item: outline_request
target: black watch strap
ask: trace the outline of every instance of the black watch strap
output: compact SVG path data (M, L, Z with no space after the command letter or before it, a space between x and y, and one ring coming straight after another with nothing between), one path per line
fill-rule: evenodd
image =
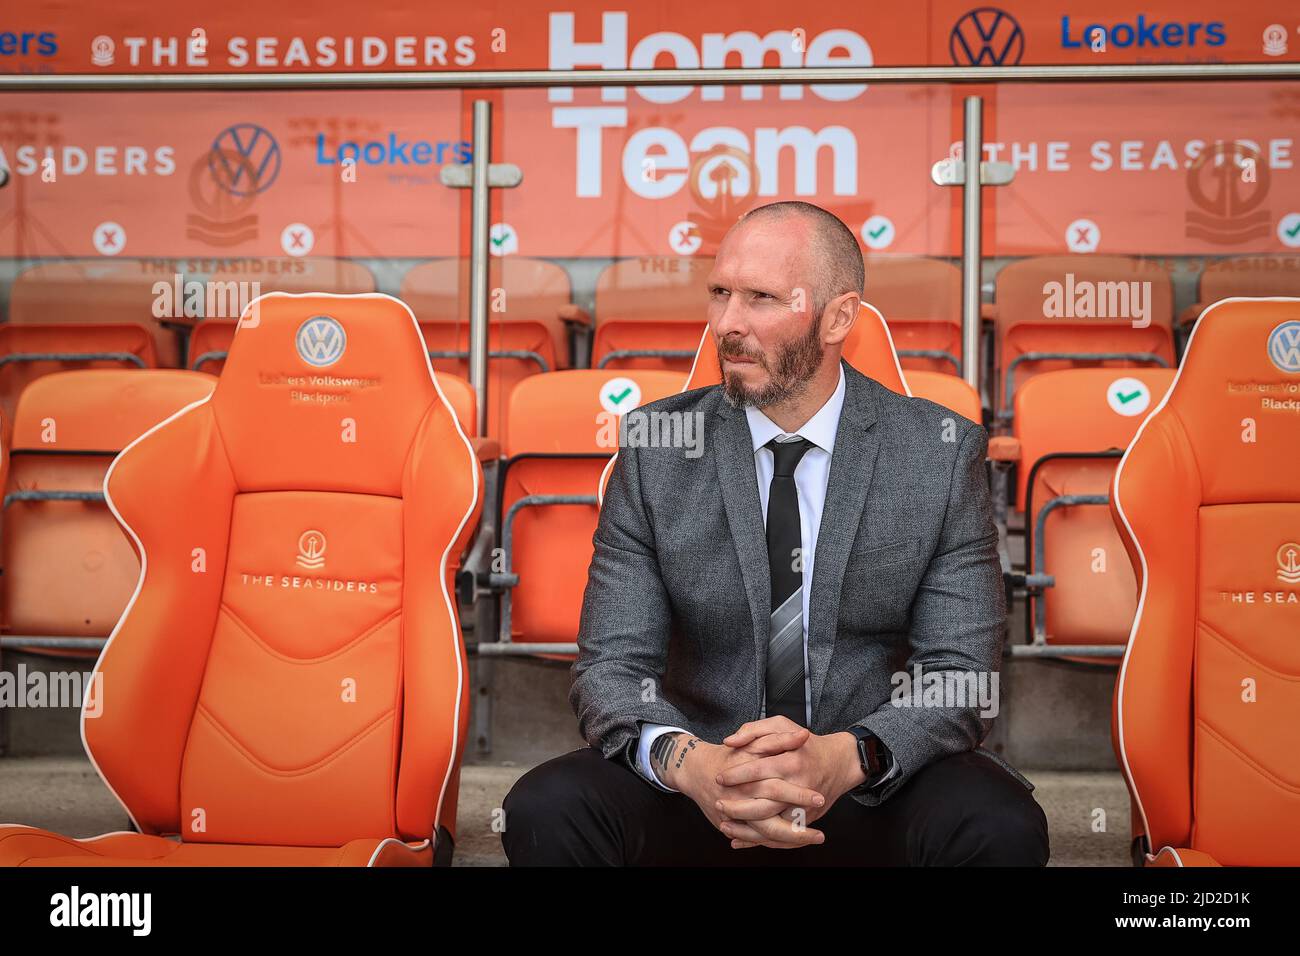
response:
M849 728L856 739L860 764L866 779L855 791L865 791L879 783L892 767L893 758L887 746L873 732L861 726Z

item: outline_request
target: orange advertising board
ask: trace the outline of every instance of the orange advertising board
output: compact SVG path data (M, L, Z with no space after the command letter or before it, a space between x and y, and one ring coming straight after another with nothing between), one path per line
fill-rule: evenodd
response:
M986 99L986 158L1011 163L1016 178L986 197L985 254L1014 255L1074 250L1165 255L1287 251L1300 247L1300 182L1295 171L1300 83L1224 83L955 86L804 85L254 93L0 93L0 160L12 173L0 196L0 256L442 256L461 252L467 222L465 194L440 185L438 169L470 159L468 104L486 95L495 103L493 161L519 164L524 182L493 197L493 251L552 257L707 253L729 221L754 204L791 197L817 202L842 215L870 252L949 255L959 252L959 191L933 184L930 167L959 148L962 97L976 91ZM321 4L309 16L234 3L193 15L182 6L121 3L84 16L65 3L38 3L8 18L0 37L0 69L66 73L382 69L505 69L759 65L1272 61L1300 60L1300 19L1272 2L1226 11L1201 1L1139 9L1117 3L972 5L929 0L910 21L883 7L757 2L738 9L673 1L623 11L593 5L483 4L414 19L394 4Z

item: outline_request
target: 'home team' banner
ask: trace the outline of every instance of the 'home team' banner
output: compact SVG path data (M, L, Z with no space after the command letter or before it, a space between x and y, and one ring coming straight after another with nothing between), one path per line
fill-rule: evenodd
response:
M1295 62L1300 59L1300 21L1289 3L1261 2L1229 9L1196 0L1139 10L1125 3L957 2L930 0L908 21L891 8L761 2L727 10L677 0L625 9L606 4L483 4L410 14L407 4L318 2L307 15L239 2L201 10L127 0L88 14L69 3L34 3L7 15L0 27L0 72L240 72L663 67L1191 62ZM5 94L0 97L0 161L12 171L0 193L0 256L124 255L131 256L429 256L457 254L465 228L465 195L439 185L438 166L469 160L467 104L482 92L253 93L249 94ZM525 182L494 201L494 251L549 256L707 253L739 211L775 199L804 198L829 207L850 223L870 252L951 255L959 250L958 191L933 186L928 173L960 137L962 87L808 86L515 90L495 94L494 160L520 164ZM1300 180L1295 172L1300 83L986 86L988 156L1016 166L1015 182L989 193L986 252L1009 255L1064 251L1220 254L1300 250Z

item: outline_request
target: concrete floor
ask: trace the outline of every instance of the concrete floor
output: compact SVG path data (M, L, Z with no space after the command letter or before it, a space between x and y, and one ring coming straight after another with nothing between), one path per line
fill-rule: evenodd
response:
M14 822L52 829L69 836L83 837L126 828L127 818L84 757L62 756L0 758L0 822ZM1030 771L1021 771L1036 784L1035 795L1048 816L1053 866L1128 866L1129 802L1121 776L1115 772ZM528 767L508 764L476 764L463 767L459 804L459 840L454 861L457 866L504 866L499 834L493 830L493 811L501 806L507 791Z

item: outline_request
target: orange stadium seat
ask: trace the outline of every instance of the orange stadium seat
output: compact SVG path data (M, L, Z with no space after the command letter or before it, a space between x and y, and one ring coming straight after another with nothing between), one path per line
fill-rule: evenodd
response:
M489 303L488 435L504 438L500 423L515 386L528 376L571 366L566 317L570 317L571 284L563 267L540 259L509 256L492 258L489 264L489 286L493 291ZM435 369L468 378L469 318L469 260L451 258L422 263L411 268L402 279L401 296L417 316Z
M922 370L961 375L962 350L961 270L950 262L922 257L898 256L867 257L865 296L886 318L902 366L906 371Z
M1026 585L1028 594L1025 642L1074 645L1124 644L1138 603L1136 583L1107 509L1109 488L1118 460L1144 419L1166 393L1175 376L1173 369L1112 369L1063 369L1035 376L1016 392L1014 436L997 436L990 441L990 458L1017 465L1017 509L1025 514Z
M209 395L216 381L212 376L181 370L90 369L49 374L29 384L19 399L10 451L10 472L4 484L0 578L0 632L7 637L106 637L126 606L139 576L139 563L129 541L104 503L103 480L111 459L138 436L182 408ZM35 646L33 651L55 655L88 653Z
M912 396L925 398L949 409L976 423L983 423L983 411L982 404L977 390L963 379L950 374L921 369L910 369L905 372L909 392ZM857 362L851 362L857 368Z
M477 402L476 395L468 381L456 375L445 372L435 372L435 376L442 390L444 396L451 406L462 429L468 435L472 435L475 427Z
M1166 272L1144 270L1139 260L1120 256L1073 255L1027 258L1008 265L998 273L995 288L995 347L994 408L1003 421L1012 417L1014 391L1033 375L1063 368L1102 365L1106 367L1172 367L1175 363L1172 329L1172 286ZM1147 310L1144 327L1135 327L1135 294L1142 297ZM1049 300L1058 314L1048 314Z
M240 289L239 283L258 283L254 290L258 294L271 292L353 294L371 293L376 290L375 277L364 264L345 259L299 258L220 260L222 267L205 276L208 287L215 292ZM242 306L229 308L230 295L215 295L211 298L229 312L226 316L205 317L194 325L189 335L187 367L219 375L233 338Z
M620 260L606 267L598 277L595 295L595 319L591 366L598 368L632 368L688 371L698 346L700 326L707 320L708 297L706 281L714 263L712 257L649 257Z
M9 322L25 325L86 325L143 326L151 335L158 364L177 366L181 358L179 338L164 323L167 317L158 314L163 300L157 287L160 282L173 286L174 273L160 273L155 266L139 261L98 258L37 263L20 272L11 286Z
M1157 410L1144 422L1116 472L1111 508L1138 578L1141 596L1114 696L1114 742L1131 795L1135 835L1143 835L1146 863L1164 866L1219 865L1294 866L1300 863L1300 775L1295 755L1300 752L1300 646L1296 641L1300 596L1300 492L1293 472L1300 441L1300 298L1229 299L1212 305L1198 320L1174 384Z
M1226 298L1249 296L1300 296L1300 256L1253 256L1223 259L1207 263L1199 277L1197 301L1182 311L1178 318L1178 329L1186 333L1208 305Z
M577 631L598 513L593 487L618 444L618 418L634 407L681 391L683 373L663 371L571 370L534 376L520 382L511 398L506 459L502 468L502 541L506 572L496 580L505 587L502 603L502 636L516 642L573 642Z
M171 276L154 274L137 261L75 260L36 264L19 273L11 286L8 321L0 324L0 406L10 423L18 396L28 383L51 372L80 368L149 368L180 363L179 343L174 332L164 327L154 315L155 282L171 283Z
M390 296L268 295L259 300L259 323L239 329L214 394L146 434L115 460L104 483L108 500L140 551L143 568L136 592L99 659L82 724L87 753L139 831L77 841L29 827L0 826L0 863L14 865L424 865L449 858L469 705L464 651L451 591L455 566L476 524L482 485L479 463L432 374L413 314ZM330 383L308 386L287 381L311 373L329 374Z

